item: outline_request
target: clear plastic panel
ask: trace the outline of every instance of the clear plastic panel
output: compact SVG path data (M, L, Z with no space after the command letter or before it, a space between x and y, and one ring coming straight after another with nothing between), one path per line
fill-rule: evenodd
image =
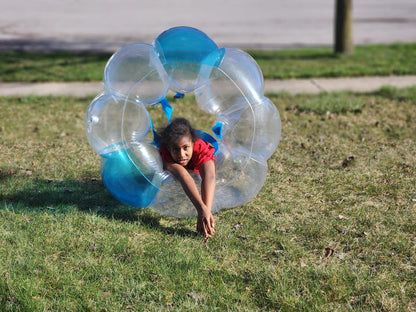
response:
M160 78L160 72L154 70L151 71L131 88L127 96L129 100L138 102L142 103L146 105L153 105L161 101L166 95L168 91L169 87L169 83L167 79L164 80Z
M184 217L193 217L197 215L196 209L185 193L181 185L169 172L165 171L160 177L161 178L160 189L152 209L159 213L171 216ZM200 188L200 182L201 180L199 175L191 171L191 174L199 190Z
M239 154L227 160L222 167L219 167L217 173L217 186L214 200L216 204L224 208L229 208L242 205L250 200L259 192L263 185L267 174L267 162L263 161L259 161L244 154Z
M195 98L200 108L204 111L211 114L220 115L228 110L244 96L234 81L230 80L226 73L216 68L213 68L208 80L195 91Z
M237 85L241 92L251 102L258 102L260 98L264 93L264 79L260 68L254 59L250 55L243 51L237 49L225 48L225 54L219 68L219 70L224 72L229 80L233 81Z
M93 99L87 110L85 120L85 130L88 141L94 150L100 155L105 154L111 151L111 149L118 149L121 147L116 144L122 141L121 129L122 121L122 109L124 101L117 97L110 94L102 93Z
M145 106L141 103L133 102L126 100L124 106L122 113L122 136L128 147L130 147L137 143L139 143L148 133L150 131L151 123L150 115Z
M253 144L254 124L254 117L252 114L243 119L241 115L221 115L218 119L217 117L217 122L221 122L223 126L222 135L222 141L231 151L244 150L247 154L251 153ZM251 112L248 108L247 110Z
M108 62L104 71L104 87L109 92L125 98L128 97L133 101L142 102L146 104L155 104L166 95L170 83L168 76L153 47L153 46L145 44L135 44L124 47L113 55Z
M128 154L131 160L142 173L143 175L147 177L151 184L155 174L160 174L163 170L163 164L159 154L158 149L154 145L147 143L138 142L130 146L132 147L128 149ZM155 185L158 187L161 185Z
M207 82L207 79L202 74L206 75L207 67L197 63L188 63L183 62L179 63L174 63L166 64L165 68L168 74L171 79L170 89L176 92L184 93L191 92L198 88Z
M273 103L267 97L263 97L261 102L255 103L252 104L253 114L255 118L255 127L253 145L252 153L256 155L252 157L267 159L274 153L279 143L281 135L281 122L279 112Z
M210 74L208 81L197 89L195 93L198 104L203 110L209 113L219 115L230 109L230 106L232 106L243 97L249 102L260 102L263 96L264 88L264 83L261 71L257 64L250 55L242 51L234 49L225 49L225 55L222 62L218 68L213 68Z

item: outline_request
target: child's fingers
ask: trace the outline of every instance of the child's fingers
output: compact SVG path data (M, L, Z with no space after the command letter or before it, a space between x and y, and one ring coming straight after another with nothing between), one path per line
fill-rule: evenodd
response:
M200 222L199 223L198 221L197 228L198 233L203 234L205 234L204 226L202 221Z
M208 218L201 218L203 219L198 219L197 224L197 232L204 236L204 240L205 242L215 234L214 226L213 222L213 218L206 219Z
M212 236L204 236L204 243L207 243L208 241L211 237Z
M215 232L214 228L211 222L211 225L209 221L210 220L205 220L204 224L204 228L207 233L211 235L213 235Z

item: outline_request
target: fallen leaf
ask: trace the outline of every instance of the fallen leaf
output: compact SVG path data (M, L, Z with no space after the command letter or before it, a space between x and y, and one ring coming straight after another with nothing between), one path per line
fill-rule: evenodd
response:
M241 230L243 227L244 226L240 223L238 223L234 225L234 229L239 230Z
M190 292L185 294L187 295L187 296L194 299L196 301L197 301L201 298L200 297L197 293Z
M285 252L282 250L275 250L272 252L276 255L282 254Z
M349 156L348 158L344 159L342 163L342 167L346 168L347 167L352 164L352 163L355 159L355 157L353 156Z
M325 257L329 257L334 255L334 249L330 248L331 247L326 247L325 250Z

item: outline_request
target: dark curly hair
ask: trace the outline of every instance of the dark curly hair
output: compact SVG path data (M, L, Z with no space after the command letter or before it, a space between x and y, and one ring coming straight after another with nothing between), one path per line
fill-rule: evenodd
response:
M176 118L165 128L159 131L160 135L160 145L167 148L171 146L181 138L187 135L191 138L192 142L195 142L198 138L193 128L188 120L184 118Z

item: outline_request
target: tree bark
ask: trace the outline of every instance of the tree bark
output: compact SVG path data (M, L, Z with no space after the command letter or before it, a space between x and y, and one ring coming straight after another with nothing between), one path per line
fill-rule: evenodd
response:
M335 25L335 42L334 51L335 53L350 54L354 52L352 15L353 11L353 0L336 0Z

